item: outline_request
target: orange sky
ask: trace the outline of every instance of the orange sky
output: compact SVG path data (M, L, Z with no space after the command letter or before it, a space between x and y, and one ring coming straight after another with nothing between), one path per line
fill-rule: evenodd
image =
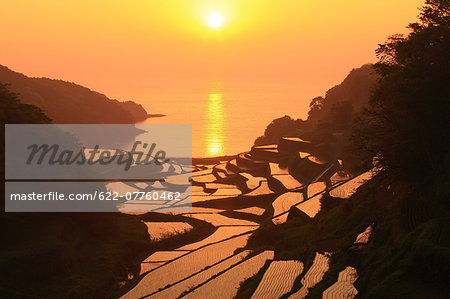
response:
M43 76L75 82L119 99L134 98L144 94L175 92L207 92L213 82L219 82L223 91L251 92L257 90L261 92L275 92L282 91L310 93L319 95L342 80L350 69L375 60L374 50L390 33L405 32L404 26L415 20L422 1L412 0L341 0L316 1L296 0L250 0L228 1L185 0L75 1L18 1L3 1L0 12L0 63L31 76ZM213 11L223 15L223 26L215 30L209 27L206 20Z

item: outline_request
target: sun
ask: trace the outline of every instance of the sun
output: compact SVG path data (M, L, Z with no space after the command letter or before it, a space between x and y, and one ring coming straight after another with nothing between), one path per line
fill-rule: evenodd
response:
M223 23L223 19L222 15L221 15L217 13L212 13L208 18L208 22L209 26L213 28L217 28L221 27L222 23Z

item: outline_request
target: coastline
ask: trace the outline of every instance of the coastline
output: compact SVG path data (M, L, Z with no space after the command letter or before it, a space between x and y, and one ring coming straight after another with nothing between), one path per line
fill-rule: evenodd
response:
M155 118L164 117L168 115L158 113L154 113L152 114L147 114L147 118L145 119L151 118Z

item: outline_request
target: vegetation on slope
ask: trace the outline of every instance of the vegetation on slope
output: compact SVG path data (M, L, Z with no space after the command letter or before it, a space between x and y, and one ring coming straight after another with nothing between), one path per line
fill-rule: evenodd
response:
M360 297L368 298L447 298L450 291L450 233L449 216L450 144L448 140L450 88L448 82L450 67L450 3L445 0L427 0L417 22L409 25L411 31L407 36L395 35L377 49L379 61L374 67L378 80L368 106L349 129L348 135L353 143L348 152L361 158L358 165L369 165L375 155L384 171L362 187L349 199L341 200L326 196L322 199L322 209L312 222L303 222L299 219L291 219L287 223L277 226L267 223L251 237L248 247L253 248L274 248L279 258L297 258L309 264L315 251L334 251L331 267L320 284L311 290L309 296L315 298L320 297L323 291L335 282L339 272L349 265L356 268L360 276L356 283ZM371 239L366 247L359 248L353 245L356 236L374 223ZM243 294L252 292L244 289Z
M4 84L9 84L9 89L19 95L23 103L36 106L43 110L55 123L126 123L135 123L147 119L147 113L142 106L131 101L121 102L110 99L104 95L74 83L67 82L60 80L54 80L46 78L31 78L0 65L0 82Z
M450 76L450 2L442 0L427 0L418 21L409 25L411 31L408 36L394 35L378 48L376 52L380 61L373 66L379 75L378 86L370 100L370 107L359 121L355 131L355 143L363 150L370 152L372 156L377 155L385 168L415 182L423 182L424 178L436 179L447 171L450 156L448 137L450 101L450 87L448 83Z

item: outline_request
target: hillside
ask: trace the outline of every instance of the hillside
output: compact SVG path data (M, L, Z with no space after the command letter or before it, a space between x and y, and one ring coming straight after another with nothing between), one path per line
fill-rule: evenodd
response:
M358 68L351 70L344 80L339 84L329 89L324 96L319 96L312 99L310 103L310 109L306 120L298 119L296 120L288 116L273 120L267 127L263 135L255 140L255 145L273 144L278 143L281 137L286 136L298 136L305 140L309 140L318 145L316 154L328 159L338 158L344 161L344 165L347 169L356 173L362 170L365 166L361 165L361 160L353 155L351 150L344 151L343 149L349 146L354 123L369 102L371 94L376 85L377 77L371 64L366 64Z
M371 93L375 85L376 79L375 73L371 64L366 64L359 68L353 69L341 83L333 87L327 91L324 97L320 96L315 98L311 101L307 119L303 125L303 130L310 134L312 130L315 134L318 129L321 133L341 132L347 130L353 118L360 112L362 108L368 104Z
M142 106L131 101L121 102L116 100L110 99L104 95L74 83L46 78L31 78L0 65L0 82L4 84L9 84L8 89L13 92L18 94L23 103L34 105L42 109L53 121L53 123L135 123L147 119L147 113Z

